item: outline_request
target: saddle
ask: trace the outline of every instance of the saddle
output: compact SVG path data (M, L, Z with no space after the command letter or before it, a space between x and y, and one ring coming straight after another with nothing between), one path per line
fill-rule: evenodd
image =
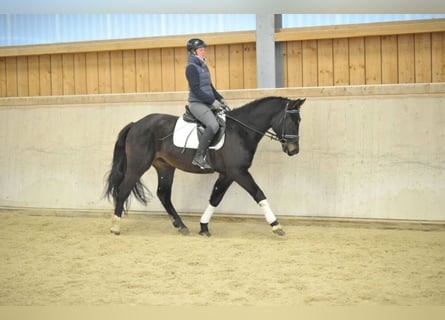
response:
M188 105L186 105L185 108L185 112L182 117L185 122L194 123L196 123L198 132L198 138L200 139L202 135L205 130L205 126L194 116L190 110ZM212 141L211 146L213 146L219 142L224 134L225 134L225 128L226 124L225 121L225 117L222 116L217 113L216 116L217 121L219 125L219 129L214 138Z
M192 114L187 104L185 107L185 113L178 119L174 129L173 140L174 145L179 147L197 149L200 139L202 135L205 130L205 126ZM219 125L219 129L211 142L210 149L218 150L222 147L224 143L226 123L225 122L225 115L218 113L215 115Z

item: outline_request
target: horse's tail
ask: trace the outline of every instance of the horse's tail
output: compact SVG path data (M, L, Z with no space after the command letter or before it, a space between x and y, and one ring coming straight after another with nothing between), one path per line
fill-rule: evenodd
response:
M127 162L125 150L127 136L134 123L132 122L123 128L118 135L117 141L116 141L113 154L112 167L109 173L106 181L106 185L105 196L109 198L112 197L115 204L117 202L119 193L119 187L125 176L126 171L127 167ZM146 188L143 184L141 180L138 180L134 187L133 186L132 192L136 199L144 204L148 203L144 191ZM128 197L125 204L128 205Z

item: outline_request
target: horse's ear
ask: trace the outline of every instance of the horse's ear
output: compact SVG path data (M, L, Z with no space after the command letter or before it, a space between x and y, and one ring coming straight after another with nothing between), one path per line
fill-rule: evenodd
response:
M294 101L296 102L294 103L293 108L300 108L301 106L302 105L303 105L306 100L306 98L302 98L301 100L300 98Z

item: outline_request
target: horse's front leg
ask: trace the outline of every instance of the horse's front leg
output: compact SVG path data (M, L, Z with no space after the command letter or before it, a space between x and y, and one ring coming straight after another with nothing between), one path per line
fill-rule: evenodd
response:
M172 185L174 176L175 168L169 166L165 164L155 163L154 166L156 168L158 176L158 182L157 195L172 220L173 226L178 229L181 234L185 235L189 234L189 230L183 222L174 207L171 201Z
M265 216L266 220L272 228L273 233L282 236L286 234L283 229L279 223L275 215L271 209L266 197L263 192L260 188L256 183L250 173L246 170L237 174L235 181L251 195L258 204L263 212Z
M200 221L200 225L201 229L199 235L211 237L211 233L209 232L208 225L213 214L216 208L220 203L224 195L232 183L234 179L231 179L221 174L217 180L214 185L207 209L205 211L201 217Z

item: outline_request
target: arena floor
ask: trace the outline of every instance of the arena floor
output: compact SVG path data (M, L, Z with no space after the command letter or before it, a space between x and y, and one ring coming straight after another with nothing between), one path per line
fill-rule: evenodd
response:
M120 237L109 233L110 217L102 213L61 212L38 210L1 210L0 255L0 306L144 305L149 306L237 306L360 305L397 305L430 306L445 305L445 224L426 224L306 219L280 219L287 234L284 238L273 235L265 220L260 218L214 217L210 225L213 237L205 238L198 235L199 217L191 215L183 217L191 232L190 236L182 236L172 226L166 214L131 214L122 220Z

